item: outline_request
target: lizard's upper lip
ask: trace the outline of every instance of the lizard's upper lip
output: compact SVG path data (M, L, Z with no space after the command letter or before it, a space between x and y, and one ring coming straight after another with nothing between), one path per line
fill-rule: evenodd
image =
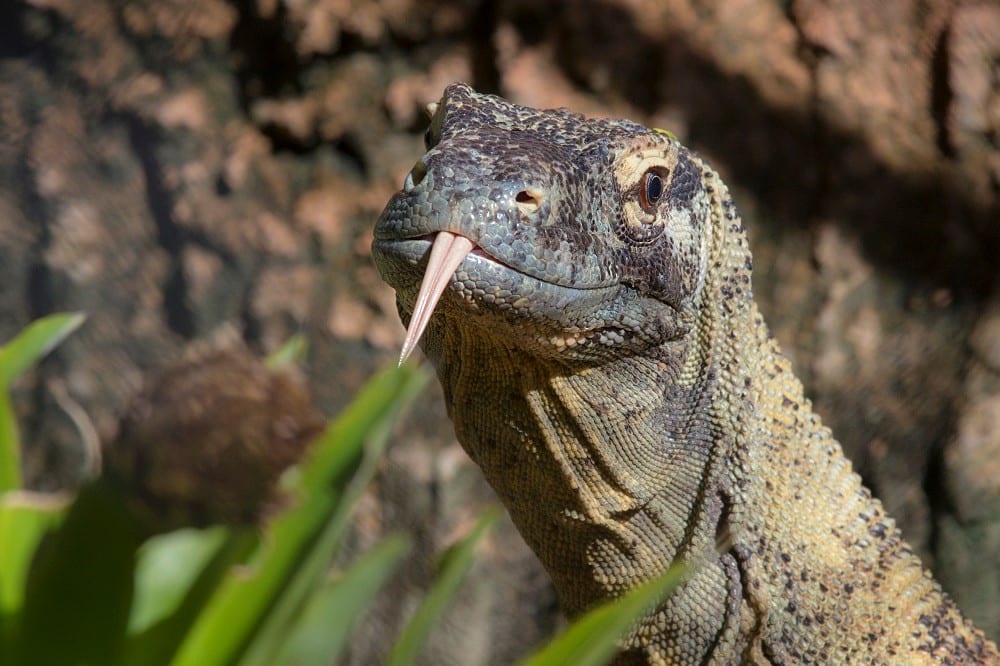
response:
M607 259L611 250L598 235L574 224L555 224L548 221L524 219L519 211L499 204L490 196L465 196L461 193L431 195L400 192L391 198L375 226L373 247L382 249L386 255L404 256L409 260L415 252L421 260L437 233L446 232L468 238L475 246L472 256L487 259L499 265L542 282L578 290L599 289L618 286L618 278Z
M617 286L617 281L610 279L594 282L575 281L572 284L566 275L545 276L539 271L527 266L522 266L517 257L505 257L509 252L497 251L490 247L489 239L479 239L475 233L468 233L462 229L444 228L405 235L395 235L379 231L377 226L373 241L373 248L383 254L395 255L412 260L421 260L433 245L439 234L444 233L461 236L469 239L473 246L468 255L485 260L526 277L544 283L579 292L602 290Z
M498 258L490 254L477 244L473 244L473 248L468 254L471 256L479 256L516 271L517 269ZM402 240L425 241L432 246L440 231L436 231L430 233L421 235L410 239L400 239Z

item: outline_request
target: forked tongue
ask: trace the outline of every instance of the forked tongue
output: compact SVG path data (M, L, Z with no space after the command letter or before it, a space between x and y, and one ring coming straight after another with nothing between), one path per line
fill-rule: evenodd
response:
M433 243L426 271L422 282L403 345L399 362L400 366L412 352L421 338L436 305L460 263L474 249L474 243L466 237L445 231L439 231Z

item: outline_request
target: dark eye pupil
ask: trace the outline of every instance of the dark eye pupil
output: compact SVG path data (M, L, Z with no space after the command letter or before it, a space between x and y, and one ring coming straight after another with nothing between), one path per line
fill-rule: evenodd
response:
M647 173L645 184L646 194L646 199L649 204L654 204L658 202L663 193L663 180L657 173Z

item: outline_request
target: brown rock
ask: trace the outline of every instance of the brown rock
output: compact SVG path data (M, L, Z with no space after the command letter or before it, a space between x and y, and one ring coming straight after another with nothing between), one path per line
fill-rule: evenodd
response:
M269 371L243 348L197 351L187 359L161 372L132 402L121 422L118 435L103 452L106 473L123 488L139 513L156 532L209 524L252 525L260 521L269 504L277 499L276 482L282 472L301 458L307 445L320 431L324 422L312 407L306 387L289 371Z

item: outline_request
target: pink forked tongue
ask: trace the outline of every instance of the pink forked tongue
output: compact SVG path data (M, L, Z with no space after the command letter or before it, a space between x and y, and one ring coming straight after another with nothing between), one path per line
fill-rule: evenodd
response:
M403 345L399 363L402 364L415 348L425 329L436 305L460 263L475 247L473 242L466 237L445 231L439 231L433 243L426 270L411 318Z

